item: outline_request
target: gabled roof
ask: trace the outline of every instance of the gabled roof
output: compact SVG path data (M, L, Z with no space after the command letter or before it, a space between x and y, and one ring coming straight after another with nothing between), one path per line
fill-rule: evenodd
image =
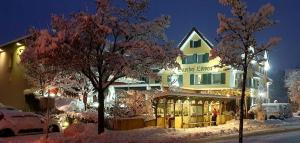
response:
M213 48L213 44L209 41L208 40L204 35L203 37L203 34L196 29L198 28L193 27L192 29L184 38L179 44L178 46L180 49L183 45L192 34L194 32L199 35L201 39L203 39L210 48Z

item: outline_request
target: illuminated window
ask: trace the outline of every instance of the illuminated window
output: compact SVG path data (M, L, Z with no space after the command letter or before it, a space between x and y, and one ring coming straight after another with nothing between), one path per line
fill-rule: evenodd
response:
M191 105L190 115L195 116L199 115L203 115L202 110L203 107L200 105Z
M204 114L209 114L209 105L208 101L205 101L204 104Z
M200 75L195 75L195 84L201 84L202 77L201 73Z

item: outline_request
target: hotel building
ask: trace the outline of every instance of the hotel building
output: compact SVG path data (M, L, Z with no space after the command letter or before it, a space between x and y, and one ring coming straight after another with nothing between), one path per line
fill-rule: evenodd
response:
M177 62L180 64L180 68L176 69L161 70L159 73L162 79L161 83L164 90L167 91L165 95L158 98L158 116L162 118L163 126L167 126L167 121L169 127L175 127L177 128L195 126L203 126L211 124L211 114L215 108L218 112L217 124L222 124L233 118L238 109L241 93L242 71L234 69L228 69L217 67L220 62L220 58L210 59L210 52L214 46L195 28L192 29L179 44L179 47L183 54L183 56L177 58ZM245 112L249 110L249 107L258 101L269 102L269 86L271 82L267 75L267 71L269 67L267 53L264 56L265 60L261 63L257 63L256 61L252 61L248 72L247 83L246 97L245 101L246 105L244 108Z

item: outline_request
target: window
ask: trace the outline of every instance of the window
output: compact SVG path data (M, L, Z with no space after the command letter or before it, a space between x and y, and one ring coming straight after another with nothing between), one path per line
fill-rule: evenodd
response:
M203 107L199 105L191 105L190 108L191 108L190 113L191 116L194 116L203 115L202 111L203 109Z
M200 75L195 75L195 84L199 84L197 85L201 84L202 77L201 73Z
M259 81L257 79L253 79L253 83L252 88L258 89L259 85Z
M212 76L213 80L212 78L213 84L225 84L225 73L220 73L218 74L213 74L213 78Z
M210 73L208 74L202 74L202 77L201 84L211 84L211 74Z
M201 47L201 40L200 39L196 41L191 40L190 43L190 48L196 48Z
M198 75L191 74L190 77L190 81L191 85L201 85L218 84L225 84L225 75L226 77L225 73L218 73L214 74L208 73L206 74L196 74Z
M141 77L140 80L146 82L144 83L149 83L149 78L147 77Z
M187 64L190 64L197 63L197 54L195 54L193 55L187 56L184 58L185 62L183 63Z
M200 63L204 63L203 60L203 55L198 55L198 59L197 62Z
M212 78L213 76L213 81L212 79L213 83L214 84L221 84L221 74L213 74Z
M198 54L200 55L195 54L187 56L185 56L182 60L182 64L188 64L201 63L205 63L209 62L209 53L204 53L206 54Z
M198 63L205 63L209 62L209 53L205 53L205 54L198 55L197 60Z

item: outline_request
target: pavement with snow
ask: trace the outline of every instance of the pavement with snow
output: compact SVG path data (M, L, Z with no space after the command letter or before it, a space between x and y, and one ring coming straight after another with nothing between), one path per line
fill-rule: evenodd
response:
M206 127L183 129L167 129L155 127L149 127L140 129L136 129L127 131L114 131L108 130L103 134L97 135L97 124L79 124L73 125L68 128L62 133L55 134L51 134L48 140L48 143L69 143L73 142L80 143L131 143L137 143L141 142L146 143L152 143L156 142L165 143L169 143L174 142L178 143L193 142L200 142L202 141L197 139L211 138L230 135L238 133L239 120L233 120L223 125ZM271 130L280 128L285 127L293 127L297 126L300 130L300 117L295 117L284 120L268 120L263 123L252 120L244 120L244 127L245 133L249 132L253 132L263 130L271 129ZM45 143L44 135L33 135L31 136L20 136L0 139L0 143L4 142L11 143Z

